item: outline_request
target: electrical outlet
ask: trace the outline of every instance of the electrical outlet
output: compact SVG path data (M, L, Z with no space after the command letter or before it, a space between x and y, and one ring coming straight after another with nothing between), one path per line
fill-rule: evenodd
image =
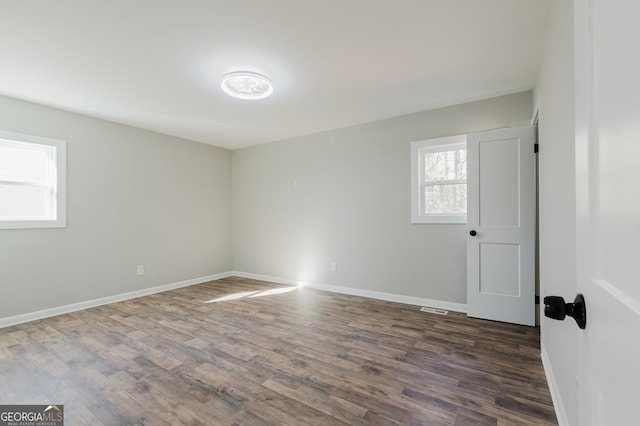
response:
M330 271L335 272L337 271L337 263L334 261L330 263Z
M138 265L137 268L137 275L143 275L144 273L144 265Z

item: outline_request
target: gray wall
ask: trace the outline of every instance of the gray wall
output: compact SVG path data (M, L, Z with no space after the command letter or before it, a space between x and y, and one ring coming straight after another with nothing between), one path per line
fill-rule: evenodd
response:
M569 0L563 0L554 4L550 15L545 55L536 89L540 107L539 136L540 150L539 154L540 234L540 274L541 296L558 295L572 301L577 292L576 271L576 211L574 86L573 2ZM551 375L550 386L555 393L555 402L560 424L578 424L577 389L576 383L577 365L577 337L575 323L553 321L542 316L541 327L541 340L543 359L547 373Z
M230 151L0 96L0 129L67 140L67 229L0 230L0 318L47 309L225 272L231 270L231 155ZM136 276L136 265L145 264L145 275Z
M503 127L529 125L532 109L532 92L511 95L414 114L234 151L232 155L233 207L233 268L238 271L318 284L340 286L466 304L466 276L465 225L411 225L410 220L410 141L460 134ZM332 261L337 262L337 272L331 272L329 266Z

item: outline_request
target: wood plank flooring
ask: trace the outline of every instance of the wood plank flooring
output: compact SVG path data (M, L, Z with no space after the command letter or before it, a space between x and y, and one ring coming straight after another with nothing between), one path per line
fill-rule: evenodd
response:
M540 359L539 329L474 319L455 313L444 316L419 312L417 307L238 278L230 278L0 329L0 404L64 404L66 425L396 425L557 425Z

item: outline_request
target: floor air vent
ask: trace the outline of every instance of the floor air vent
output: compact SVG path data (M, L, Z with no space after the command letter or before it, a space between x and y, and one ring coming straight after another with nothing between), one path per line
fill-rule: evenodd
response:
M421 307L420 310L421 312L425 312L430 313L441 315L447 315L449 311L445 310L431 307Z

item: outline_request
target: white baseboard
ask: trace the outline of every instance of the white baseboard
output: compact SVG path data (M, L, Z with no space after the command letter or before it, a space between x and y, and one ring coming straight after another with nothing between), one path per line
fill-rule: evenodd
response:
M250 279L255 279L255 280L271 282L279 284L289 285L296 286L306 286L306 283L299 281L274 276L237 271L233 270L235 271L231 271L231 276Z
M293 285L327 291L336 293L352 295L394 302L419 306L428 306L453 311L465 313L467 312L466 304L457 303L402 295L354 288L317 283L309 283L273 276L249 273L240 271L232 271L231 275L234 276L272 282L287 285Z
M106 297L62 306L10 317L0 318L0 328L6 327L45 318L73 312L107 304L123 301L170 290L185 287L232 276L231 272L222 273L196 278L178 282L135 291Z
M419 306L428 306L453 311L466 313L466 305L457 303L415 297L348 287L317 283L307 283L279 277L235 271L221 273L135 291L77 303L9 317L0 318L0 328L1 328L59 315L103 305L132 299L144 296L233 276L272 282L279 284L301 286L332 292Z
M559 426L570 426L565 407L560 396L560 392L551 364L548 354L545 348L543 346L541 353L541 358L543 366L553 403L558 423Z

